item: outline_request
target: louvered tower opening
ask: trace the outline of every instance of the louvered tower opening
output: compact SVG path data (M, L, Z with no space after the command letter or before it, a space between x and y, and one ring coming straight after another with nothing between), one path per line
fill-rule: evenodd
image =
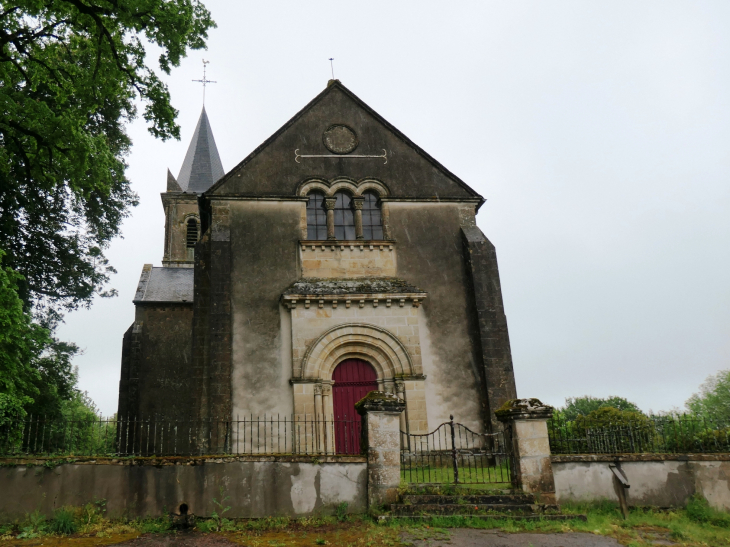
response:
M198 223L196 219L191 218L187 221L187 225L186 244L187 248L193 248L198 240Z

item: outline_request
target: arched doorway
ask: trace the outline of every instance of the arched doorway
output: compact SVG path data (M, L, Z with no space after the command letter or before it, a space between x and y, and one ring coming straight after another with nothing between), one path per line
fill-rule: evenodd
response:
M359 454L361 425L360 418L355 409L355 404L371 391L378 390L377 374L372 365L366 361L358 359L347 359L338 364L332 374L333 386L333 404L335 424L335 430L336 452L343 454Z

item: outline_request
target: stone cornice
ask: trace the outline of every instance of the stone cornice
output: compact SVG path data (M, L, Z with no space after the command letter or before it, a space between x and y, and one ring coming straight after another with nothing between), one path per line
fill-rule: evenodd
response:
M297 294L288 294L281 297L282 304L290 310L296 309L299 305L307 309L313 306L323 309L326 304L336 310L341 305L348 309L354 306L364 308L366 304L370 304L374 308L381 306L388 308L395 306L403 307L408 303L417 308L427 298L427 293L386 293L382 294L315 295Z
M340 241L326 240L300 240L300 244L302 252L319 250L324 251L329 250L334 251L338 250L343 251L347 248L352 251L357 249L361 251L367 250L372 251L377 250L382 251L386 250L393 251L396 242L392 240L344 240Z

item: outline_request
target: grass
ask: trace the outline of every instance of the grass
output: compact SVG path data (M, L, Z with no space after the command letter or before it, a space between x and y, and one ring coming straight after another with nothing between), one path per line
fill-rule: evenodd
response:
M459 484L482 485L486 489L496 488L504 489L509 487L511 482L510 469L506 465L487 467L459 467ZM447 466L415 466L401 470L401 482L405 484L454 484L454 472L453 467Z
M243 520L221 519L198 520L197 528L202 532L220 526L220 534L238 544L254 547L309 547L320 545L355 547L393 547L407 545L410 539L448 539L452 528L500 529L509 533L524 532L549 533L582 532L614 537L622 544L632 547L645 547L660 539L668 539L686 547L730 546L730 515L710 508L705 499L694 497L686 509L667 510L631 509L628 520L624 520L616 503L599 503L563 505L563 512L567 514L585 514L588 520L547 521L482 520L465 517L436 517L427 521L392 520L383 525L364 515L345 515L342 508L337 515L292 519L285 517ZM103 515L103 504L89 504L80 508L63 508L48 519L37 513L15 522L0 525L0 546L25 545L28 539L43 537L44 547L67 546L82 547L115 543L131 539L145 533L173 534L168 519L110 520ZM77 530L69 535L63 535L61 528L69 530L71 525Z
M621 544L633 547L642 547L653 545L656 540L669 540L688 547L698 547L730 545L730 514L712 509L703 498L695 497L689 503L686 509L667 510L631 508L628 519L624 520L617 504L610 502L561 505L564 514L585 514L587 521L575 520L559 521L539 520L535 521L487 520L455 516L436 517L413 525L406 520L393 520L390 525L418 534L424 529L445 533L452 528L500 529L509 533L525 532L550 533L583 532L616 538Z

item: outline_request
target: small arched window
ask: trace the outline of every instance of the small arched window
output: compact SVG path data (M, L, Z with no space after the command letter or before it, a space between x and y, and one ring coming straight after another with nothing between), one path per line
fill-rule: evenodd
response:
M334 212L334 228L336 240L356 240L354 214L352 207L350 195L344 192L335 192L336 202Z
M186 243L186 248L193 248L197 242L199 236L198 221L194 218L189 218L187 222Z
M324 194L317 192L311 192L309 195L309 200L307 204L307 239L312 240L327 240L327 228L326 211L324 207Z
M378 195L372 192L367 192L363 195L364 199L362 213L363 238L366 240L383 240L383 235L382 220L380 207L378 202L379 198Z

